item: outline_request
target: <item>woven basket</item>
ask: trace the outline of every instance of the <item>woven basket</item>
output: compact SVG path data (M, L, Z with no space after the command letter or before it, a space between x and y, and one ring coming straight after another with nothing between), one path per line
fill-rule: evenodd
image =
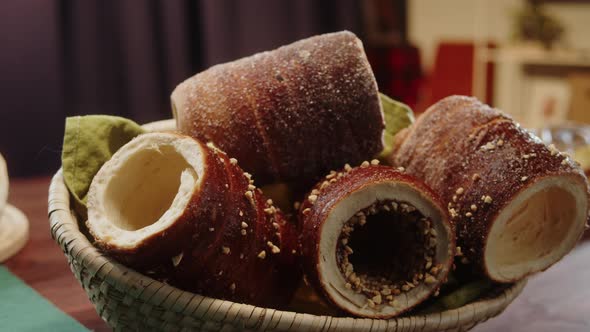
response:
M62 249L74 274L86 292L101 318L115 330L120 331L136 330L181 331L197 330L202 331L423 331L466 331L478 324L501 313L523 289L526 281L522 281L510 286L492 290L486 297L457 309L432 314L407 316L386 320L323 316L264 308L211 298L184 291L145 276L114 261L97 250L79 229L77 220L70 207L70 197L60 170L52 180L49 192L49 215L51 234ZM172 122L167 121L148 125L149 130L171 130Z

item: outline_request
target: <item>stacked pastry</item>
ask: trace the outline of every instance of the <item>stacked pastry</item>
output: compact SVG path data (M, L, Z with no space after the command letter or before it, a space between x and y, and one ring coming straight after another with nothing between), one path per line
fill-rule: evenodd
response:
M436 104L411 127L397 136L389 166L372 159L382 151L385 123L375 80L359 40L348 31L309 38L271 51L211 68L181 83L172 94L172 106L180 134L143 134L123 147L101 169L92 182L88 198L88 228L100 248L123 263L182 288L220 298L278 307L288 302L300 277L299 261L308 280L327 301L344 312L363 317L388 318L408 311L438 292L452 269L456 255L495 282L511 282L549 267L570 250L583 231L588 214L588 182L578 166L519 127L509 117L470 98L453 97ZM293 216L286 215L255 186L253 177L265 183L288 181L309 185Z
M28 238L28 221L25 215L19 210L13 206L7 203L9 188L9 183L6 162L0 153L0 263L11 257L19 251L25 244Z

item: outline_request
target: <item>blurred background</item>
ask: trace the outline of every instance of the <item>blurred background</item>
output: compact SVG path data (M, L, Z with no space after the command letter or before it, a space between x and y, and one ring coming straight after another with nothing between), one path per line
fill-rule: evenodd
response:
M176 85L184 79L213 65L272 48L312 35L345 29L353 31L363 40L381 91L409 105L418 113L449 94L473 95L510 113L526 127L535 128L590 122L590 1L574 0L535 1L515 0L322 0L151 0L147 1L115 0L14 0L0 2L0 151L8 161L11 177L51 174L59 167L65 116L88 114L110 114L124 116L142 123L171 117L169 95ZM583 127L578 139L569 130L563 139L588 144L588 136ZM537 131L542 136L549 139L564 136L554 131Z

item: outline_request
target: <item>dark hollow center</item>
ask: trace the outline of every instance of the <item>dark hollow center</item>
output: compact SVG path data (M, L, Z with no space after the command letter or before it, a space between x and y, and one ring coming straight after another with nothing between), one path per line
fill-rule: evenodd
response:
M359 276L364 275L374 280L386 279L390 283L397 283L413 279L416 272L421 270L425 264L424 251L425 246L424 225L418 222L423 216L418 211L408 212L379 210L376 214L368 215L363 226L357 224L349 236L348 245L354 252L348 256L349 261L354 267L354 272Z

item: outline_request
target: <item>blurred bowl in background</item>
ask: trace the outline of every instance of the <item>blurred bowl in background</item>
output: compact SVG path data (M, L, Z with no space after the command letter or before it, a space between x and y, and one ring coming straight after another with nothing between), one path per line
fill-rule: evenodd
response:
M590 126L583 124L570 122L562 125L548 127L536 129L530 129L530 131L536 135L547 144L554 144L557 149L570 155L580 164L587 176L590 176Z

